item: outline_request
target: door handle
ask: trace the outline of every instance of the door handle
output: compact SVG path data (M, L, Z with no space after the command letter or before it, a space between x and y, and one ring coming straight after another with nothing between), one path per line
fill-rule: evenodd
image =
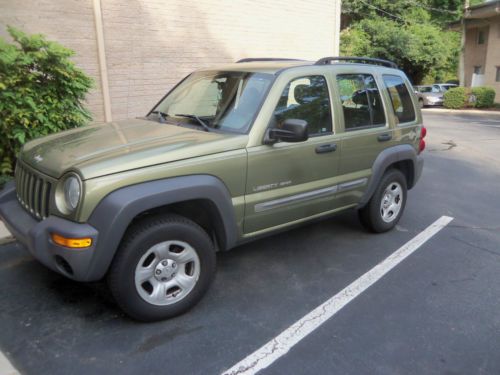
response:
M392 139L392 134L388 133L384 133L384 134L377 135L379 136L377 137L379 142L381 142L388 141Z
M318 146L315 148L315 152L319 154L322 153L334 152L337 148L337 144L333 143L331 144L325 144Z

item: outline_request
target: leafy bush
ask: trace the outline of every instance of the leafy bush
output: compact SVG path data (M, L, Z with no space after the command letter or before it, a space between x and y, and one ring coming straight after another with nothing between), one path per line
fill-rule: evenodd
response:
M467 103L467 98L466 91L464 87L457 87L450 89L444 93L444 101L443 105L447 108L456 109L464 108Z
M475 108L489 108L494 106L494 102L496 93L494 89L487 87L474 87L471 92L475 97Z
M92 80L79 69L75 65L70 59L74 52L55 42L47 41L42 34L28 35L12 27L7 27L8 31L15 43L9 43L0 37L0 131L2 135L0 139L0 173L5 175L12 174L15 157L23 144L29 140L66 129L80 126L91 119L90 113L83 107L82 102L92 85Z

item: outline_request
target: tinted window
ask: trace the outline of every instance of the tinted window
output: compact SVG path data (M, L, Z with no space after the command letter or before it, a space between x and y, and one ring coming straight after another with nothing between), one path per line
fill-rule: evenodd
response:
M392 108L393 106L394 113L399 121L399 123L411 122L415 120L415 113L412 100L410 95L404 82L402 78L398 76L388 75L384 75L383 78L388 92L391 98Z
M345 126L346 130L356 129L370 127L384 126L386 123L382 100L378 88L372 75L364 74L346 74L342 75L337 75L337 81L339 88L339 93L343 109Z
M299 119L307 121L310 136L332 132L332 118L330 108L330 103L326 79L322 76L309 76L295 79L290 82L284 90L280 98L277 106L274 112L275 121L279 124L287 119Z

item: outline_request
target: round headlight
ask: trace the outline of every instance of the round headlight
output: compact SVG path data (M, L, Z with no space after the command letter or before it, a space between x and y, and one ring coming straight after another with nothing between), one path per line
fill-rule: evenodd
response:
M81 190L80 183L77 177L71 176L65 180L64 185L64 192L65 204L68 210L72 211L75 210L79 203L81 194Z

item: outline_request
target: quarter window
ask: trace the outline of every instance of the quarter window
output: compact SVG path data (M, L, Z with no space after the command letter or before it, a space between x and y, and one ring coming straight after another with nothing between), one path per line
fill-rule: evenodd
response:
M409 92L402 78L398 76L392 75L384 75L383 78L387 91L390 96L393 109L396 117L400 123L411 122L415 120L415 113L413 103Z
M375 127L385 126L386 122L382 100L377 86L374 77L368 74L342 74L337 76L337 82L344 116L345 130L351 130Z
M327 82L323 76L308 76L295 79L288 83L281 96L274 112L274 119L277 125L288 119L299 119L307 121L308 127L309 135L319 135L327 133L332 133L332 120Z

